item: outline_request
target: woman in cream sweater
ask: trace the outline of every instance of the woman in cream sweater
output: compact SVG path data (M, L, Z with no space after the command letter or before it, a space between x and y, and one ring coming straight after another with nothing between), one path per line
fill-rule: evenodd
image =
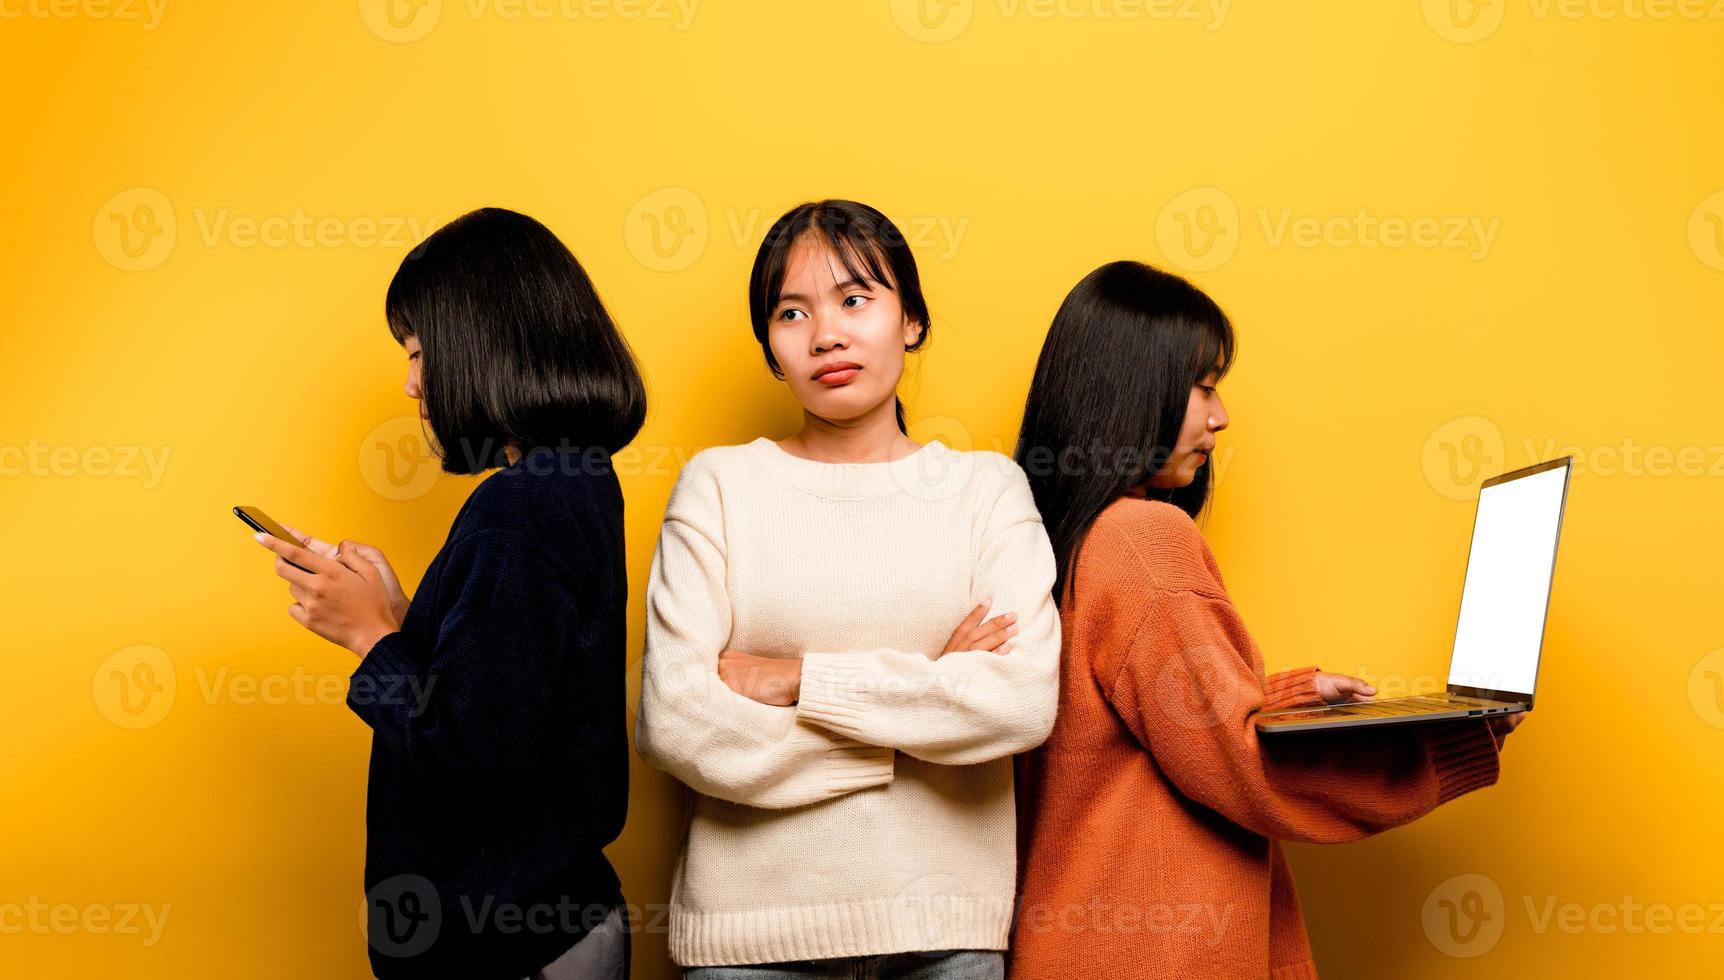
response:
M929 978L1001 977L1014 899L1015 831L1012 755L1040 745L1051 729L1057 702L1060 631L1052 550L1023 472L1007 456L909 440L895 392L908 353L926 343L929 320L913 258L899 230L880 212L855 202L827 201L801 205L777 221L759 251L750 286L751 319L768 365L803 406L804 427L789 439L707 449L690 460L675 485L649 576L643 693L636 733L639 754L692 789L692 813L673 885L670 954L693 978L869 976Z

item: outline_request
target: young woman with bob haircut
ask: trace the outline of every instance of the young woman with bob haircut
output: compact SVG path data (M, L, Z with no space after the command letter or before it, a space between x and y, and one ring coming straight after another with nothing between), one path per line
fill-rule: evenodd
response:
M406 394L417 401L447 473L488 475L471 491L410 602L382 551L353 540L329 543L303 535L299 547L260 535L295 601L289 612L303 626L358 655L347 704L372 730L365 872L371 964L378 977L626 978L631 949L618 878L602 851L623 827L628 790L625 703L626 582L622 494L609 458L633 439L645 419L645 392L631 353L577 259L543 224L510 210L487 208L462 216L433 234L403 260L388 290L385 312L391 334L408 355Z

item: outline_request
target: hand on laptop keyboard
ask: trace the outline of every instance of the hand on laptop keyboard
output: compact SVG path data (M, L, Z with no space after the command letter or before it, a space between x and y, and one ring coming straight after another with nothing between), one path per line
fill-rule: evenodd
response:
M1319 670L1315 675L1314 684L1326 704L1336 704L1351 701L1365 700L1376 694L1376 688L1362 679L1344 674L1330 673Z

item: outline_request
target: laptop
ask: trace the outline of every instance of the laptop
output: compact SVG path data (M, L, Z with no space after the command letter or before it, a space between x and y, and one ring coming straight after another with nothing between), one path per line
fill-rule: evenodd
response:
M1493 477L1481 484L1445 693L1261 712L1254 722L1261 733L1275 733L1385 725L1515 713L1532 709L1556 557L1573 458L1566 456Z

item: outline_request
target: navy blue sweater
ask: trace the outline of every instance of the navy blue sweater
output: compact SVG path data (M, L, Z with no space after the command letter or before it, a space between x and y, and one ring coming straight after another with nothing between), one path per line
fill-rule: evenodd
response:
M624 823L627 792L625 570L622 492L607 455L539 448L483 480L466 501L420 584L399 631L378 640L353 674L347 704L374 730L368 792L365 876L371 965L378 977L521 978L554 960L621 903L620 882L601 849L617 837Z

